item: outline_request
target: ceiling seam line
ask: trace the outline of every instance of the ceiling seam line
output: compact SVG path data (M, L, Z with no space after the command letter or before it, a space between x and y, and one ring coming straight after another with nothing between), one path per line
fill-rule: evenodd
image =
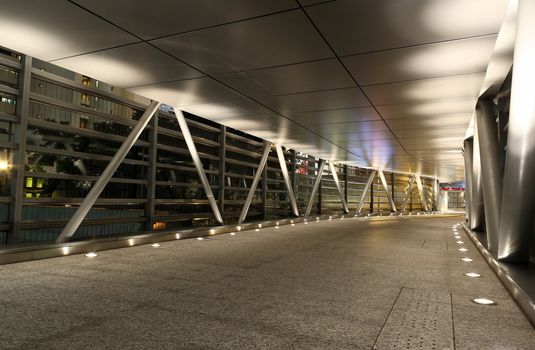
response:
M489 33L485 34L481 34L472 36L468 36L454 39L439 40L437 41L429 42L418 44L414 44L383 49L374 50L355 53L349 54L339 55L340 58L346 58L351 57L371 54L378 53L382 53L386 52L420 47L434 45L452 43L458 41L468 40L472 39L488 37L492 36L496 36L500 33Z
M438 77L422 78L416 79L396 80L396 81L381 83L376 83L365 85L360 85L362 88L379 86L393 84L403 83L418 82L428 80L435 80L443 78L447 78L460 77L474 75L478 75L486 73L487 72L473 72L471 73L466 73L456 74L446 75Z

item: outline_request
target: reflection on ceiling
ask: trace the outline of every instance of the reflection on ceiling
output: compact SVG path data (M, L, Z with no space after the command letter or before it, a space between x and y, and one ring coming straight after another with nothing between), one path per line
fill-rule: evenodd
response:
M403 172L416 172L452 181L463 179L463 161L460 149L475 106L507 7L507 0L339 0L333 1L251 0L153 0L149 2L121 0L59 0L39 1L21 0L4 3L0 15L1 45L78 72L212 120L320 157L363 166Z

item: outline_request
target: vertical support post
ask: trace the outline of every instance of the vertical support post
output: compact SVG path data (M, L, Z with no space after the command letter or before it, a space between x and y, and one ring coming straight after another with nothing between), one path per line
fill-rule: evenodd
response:
M348 214L349 210L342 191L337 174L335 164L331 161L329 161L330 171L331 169L331 174L335 183L337 189L339 193L341 202L343 209L344 213Z
M394 204L395 202L395 176L393 171L391 174L391 193L393 200Z
M474 125L473 155L472 168L472 192L471 201L472 199L471 229L476 230L483 230L485 222L484 213L484 205L481 170L481 163L477 121L476 118Z
M299 216L299 214L293 189L288 172L288 171L282 148L280 145L276 145L276 150L280 166L284 181L288 194L292 211L295 216Z
M111 178L141 134L157 110L160 104L159 102L153 101L149 106L118 150L90 191L56 240L60 244L72 237L88 213Z
M434 209L437 210L438 210L439 205L439 201L438 184L439 179L433 179L433 189L434 205Z
M319 215L322 215L322 187L323 181L321 178L320 180L318 192L318 211Z
M226 138L227 134L226 130L226 126L222 125L220 126L219 143L219 156L220 160L219 165L219 180L218 185L219 189L218 194L218 199L219 209L222 216L224 216L225 208L225 181L226 159Z
M405 211L407 203L411 197L412 192L415 180L415 179L414 175L411 175L409 179L409 182L406 194L405 195L401 209L402 214Z
M256 190L264 169L266 165L267 161L271 148L272 143L268 141L264 141L264 148L262 156L249 191L240 215L238 220L238 224L242 224L245 220L251 203L254 197Z
M510 262L529 262L531 241L533 241L533 214L535 210L535 197L532 189L535 176L535 115L535 100L533 96L533 83L535 76L533 65L535 57L535 1L530 0L519 0L512 80L507 151L503 187L498 257L501 261Z
M397 211L396 208L393 198L390 192L389 193L388 185L386 181L386 179L382 170L378 170L379 177L383 187L385 191L391 207L392 211L395 212Z
M296 171L297 167L296 160L296 151L292 149L291 151L290 149L291 157L291 175L292 187L294 194L297 193L297 176Z
M146 226L146 231L152 230L154 222L155 212L156 183L157 177L157 165L158 121L158 113L156 112L151 122L151 131L149 135L150 148L149 151L149 159L148 176L147 193L146 216L147 217Z
M375 178L373 178L372 181L370 189L370 213L373 213L374 211L374 203L375 199L374 192L374 184Z
M16 142L18 143L18 150L14 153L13 166L16 175L12 177L12 184L11 188L12 196L12 200L9 212L9 220L11 224L11 230L7 236L7 242L11 244L20 242L22 214L22 204L24 192L24 181L26 158L27 128L28 128L29 108L31 77L32 61L32 57L28 56L24 56L22 66L22 70L19 74L19 87L20 97L17 102L17 113L20 119Z
M344 167L344 197L347 204L348 202L348 175L349 169L347 164L345 164Z
M373 207L373 188L372 184L376 174L376 170L371 170L369 176L362 193L357 208L356 213L357 215L361 213L368 190L372 189L371 192L371 210Z
M308 203L305 212L305 217L309 216L313 205L316 194L320 186L324 169L325 164L325 160L321 159L320 160L318 171L318 173L316 177Z
M499 151L498 131L492 102L488 100L479 100L476 106L477 129L478 133L481 159L481 165L484 205L486 225L487 249L495 254L498 250L499 232L501 210L502 190L502 176L498 159Z
M472 172L473 150L473 139L471 138L469 139L465 139L463 143L463 150L465 166L465 183L466 187L465 194L466 208L465 206L466 216L466 220L469 228L471 224L472 208L472 186L473 188L472 179Z
M424 210L427 211L428 211L428 206L425 195L424 191L423 186L420 175L415 175L416 181L417 186L420 199L421 202Z
M268 189L267 182L268 175L267 168L267 162L266 165L263 170L262 175L262 204L263 216L265 220L267 217L267 210L268 212L267 205L267 193Z
M209 183L205 173L203 165L198 153L185 118L182 111L174 107L175 114L178 122L185 141L195 166L209 203L214 215L217 222L223 225L223 220L215 199Z

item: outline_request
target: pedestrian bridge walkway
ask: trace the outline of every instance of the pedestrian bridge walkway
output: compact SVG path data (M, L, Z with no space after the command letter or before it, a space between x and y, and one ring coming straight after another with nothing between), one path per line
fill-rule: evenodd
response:
M202 240L193 239L164 242L158 248L148 245L100 252L94 259L79 255L0 266L0 313L2 320L0 331L0 348L39 349L150 349L468 349L535 349L535 331L460 227L452 228L464 219L459 217L433 217L349 219L315 222L213 236ZM497 305L477 305L473 298L487 298L495 301ZM479 278L465 276L470 272L480 274Z

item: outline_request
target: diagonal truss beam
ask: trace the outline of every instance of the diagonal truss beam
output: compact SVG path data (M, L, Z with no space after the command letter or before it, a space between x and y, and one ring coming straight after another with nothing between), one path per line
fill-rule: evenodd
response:
M217 222L223 225L223 219L218 207L209 182L206 176L202 162L199 156L188 126L185 118L182 111L174 107L174 110L178 123L187 146L197 171L199 177L213 213ZM220 176L224 176L221 173Z
M267 163L268 157L271 149L272 143L268 141L264 141L264 148L263 153L252 183L245 202L241 212L238 220L238 224L242 224L244 222L251 204L252 200L253 199L260 179L263 173L263 171Z
M313 204L314 204L314 200L320 185L324 169L325 164L325 160L321 159L320 160L318 169L318 173L315 180L309 200L305 211L305 217L309 217Z
M372 170L369 176L362 193L356 212L357 215L361 213L364 202L366 195L372 184L374 179L377 172L376 170Z
M130 133L118 150L90 191L69 221L55 242L62 243L72 237L108 183L111 178L141 134L157 110L160 104L159 102L153 101L146 110Z
M412 175L410 177L408 186L407 191L405 194L401 209L402 214L405 211L406 207L407 204L410 199L413 188L414 187L415 177L416 176Z
M388 189L388 185L386 179L382 170L378 170L379 177L383 187L385 191L391 207L392 211L395 212L397 211L396 208L391 192Z
M297 207L296 200L290 180L286 163L283 152L281 146L277 144L276 146L276 150L280 166L284 181L288 194L290 201L292 211L295 216L299 216L299 212Z
M341 188L334 163L331 161L329 161L329 165L332 176L340 196L340 198L344 212L348 215L349 211L346 200L345 199L344 194Z
M426 198L426 194L425 194L421 178L419 175L416 175L416 182L419 194L420 200L423 206L425 211L428 211L428 204Z

